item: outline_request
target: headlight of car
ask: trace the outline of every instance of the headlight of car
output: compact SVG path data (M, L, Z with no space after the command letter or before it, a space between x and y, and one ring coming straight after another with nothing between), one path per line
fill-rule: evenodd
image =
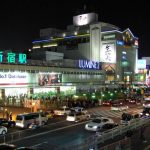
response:
M147 113L144 115L149 116L149 114Z
M88 127L88 124L86 124L85 127Z
M141 115L143 115L142 111L140 114Z
M94 129L97 129L97 126L93 126Z

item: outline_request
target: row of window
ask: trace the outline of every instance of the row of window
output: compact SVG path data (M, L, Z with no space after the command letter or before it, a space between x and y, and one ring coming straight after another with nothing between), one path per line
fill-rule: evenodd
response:
M98 72L71 72L67 71L63 71L58 73L67 74L83 74L96 75L102 75L102 73ZM38 73L42 71L36 70L15 70L9 69L11 70L7 69L3 70L4 69L0 69L0 72L17 72L15 71L19 72L23 72L34 73ZM51 73L49 72L44 72L47 73Z

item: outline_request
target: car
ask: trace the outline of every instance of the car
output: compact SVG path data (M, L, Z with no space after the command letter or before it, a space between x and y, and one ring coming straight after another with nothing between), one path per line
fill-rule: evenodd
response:
M119 103L113 103L111 107L111 110L116 111L120 111L127 110L129 107L121 102Z
M115 128L116 127L118 127L118 124L116 123L107 123L102 126L102 131L104 131Z
M100 130L96 132L96 136L101 136L103 132L108 131L114 128L117 128L119 125L116 123L107 123L103 125L102 126Z
M122 116L120 124L123 125L129 125L135 121L135 119L137 119L141 116L139 114L125 113L123 113Z
M59 116L63 116L69 114L71 111L69 107L64 106L64 107L54 110L54 115Z
M110 100L106 100L102 102L102 105L107 106L111 106L111 101Z
M69 121L79 122L80 121L89 120L90 118L90 114L87 112L71 112L71 113L67 115L66 120Z
M80 107L73 107L72 106L71 111L80 112L86 112L88 111L84 109L86 108Z
M122 116L121 121L121 125L126 125L130 124L131 120L134 118L132 114L127 113L123 113Z
M140 117L144 117L149 118L150 116L150 107L148 106L146 107L144 107L142 112L140 113Z
M139 104L140 102L141 101L137 98L127 98L126 101L127 103L132 104Z
M136 99L129 99L128 102L132 104L136 104Z
M8 128L10 127L14 127L16 125L15 121L4 119L6 118L0 118L0 126L4 126Z
M7 128L3 126L0 126L0 133L1 135L5 135L7 132Z
M85 125L85 129L91 131L98 131L102 128L104 124L109 123L114 123L114 122L111 118L103 117L96 117L96 118L89 122Z

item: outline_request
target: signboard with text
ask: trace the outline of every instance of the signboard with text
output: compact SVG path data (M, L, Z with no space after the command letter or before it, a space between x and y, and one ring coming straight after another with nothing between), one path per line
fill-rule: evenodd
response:
M146 60L144 59L138 59L137 64L137 68L140 69L146 69Z
M103 42L102 45L100 52L100 61L103 62L112 63L116 63L116 47L115 42Z
M0 72L0 86L3 87L28 87L32 86L30 87L37 86L43 86L60 85L62 82L62 74L58 73L44 73L46 72L40 73L35 73L21 72L15 71L17 72Z
M0 86L27 86L29 83L29 74L25 72L0 72Z
M100 62L93 61L87 60L79 60L79 68L86 69L100 70L101 69Z
M27 58L26 54L21 53L17 54L12 52L6 52L8 53L1 51L0 52L0 63L5 63L3 62L11 64L10 63L12 64L15 63L26 64L27 62Z
M76 16L73 17L73 24L77 26L80 26L90 24L90 23L98 20L98 17L96 13L86 13L88 14L83 14Z

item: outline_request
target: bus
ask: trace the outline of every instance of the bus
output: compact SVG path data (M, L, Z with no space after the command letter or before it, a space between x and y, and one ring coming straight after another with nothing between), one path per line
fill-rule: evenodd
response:
M28 128L30 125L34 123L43 125L47 123L48 119L45 114L40 112L35 112L37 113L32 113L18 114L16 117L16 127L24 128Z

